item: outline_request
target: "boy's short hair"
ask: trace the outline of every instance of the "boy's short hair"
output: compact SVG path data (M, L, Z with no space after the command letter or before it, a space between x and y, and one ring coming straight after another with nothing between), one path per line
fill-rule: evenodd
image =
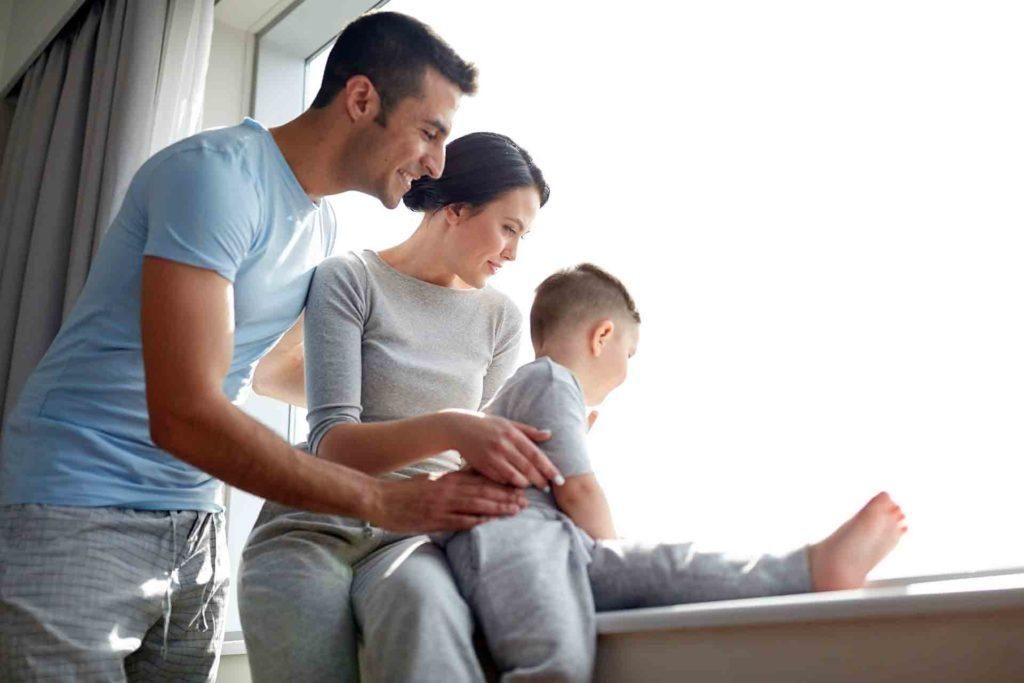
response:
M428 66L436 70L465 94L475 94L477 70L474 65L465 61L427 25L412 17L396 12L374 12L365 15L348 24L339 36L329 54L321 86L312 104L317 109L327 106L354 75L363 75L373 83L381 99L381 112L376 122L386 126L386 116L398 102L407 97L420 95L425 72Z
M597 266L589 263L584 263L559 271L545 279L537 288L530 315L531 338L534 346L538 347L566 322L576 322L586 317L603 316L618 316L630 319L639 325L641 319L633 299L621 281Z

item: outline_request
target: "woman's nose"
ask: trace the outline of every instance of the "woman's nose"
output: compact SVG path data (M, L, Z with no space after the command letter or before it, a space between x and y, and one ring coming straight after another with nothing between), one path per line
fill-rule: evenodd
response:
M509 261L515 261L517 252L518 240L514 240L507 245L505 249L502 253L502 257Z

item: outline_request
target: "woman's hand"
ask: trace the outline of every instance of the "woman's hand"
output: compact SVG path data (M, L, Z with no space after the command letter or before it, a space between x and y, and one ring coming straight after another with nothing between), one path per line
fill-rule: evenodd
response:
M445 423L444 427L450 444L473 469L495 482L525 488L532 485L542 490L548 490L550 480L557 485L564 483L564 479L547 457L534 443L545 441L551 437L550 432L498 417L475 412L459 410L447 410L438 414Z
M522 490L497 484L472 471L458 471L438 476L421 476L406 480L375 480L370 505L362 516L375 526L395 532L420 532L465 530L496 517L516 514L528 504Z

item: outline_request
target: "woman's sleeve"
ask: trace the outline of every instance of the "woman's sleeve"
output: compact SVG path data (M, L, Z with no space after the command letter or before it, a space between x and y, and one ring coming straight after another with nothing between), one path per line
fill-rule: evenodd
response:
M495 338L495 347L491 362L484 377L481 404L481 408L486 405L514 371L518 360L523 324L522 314L511 300L506 300L502 312Z
M316 455L321 440L334 425L341 423L359 423L361 418L362 336L368 308L367 278L360 265L349 258L331 258L321 264L314 275L307 300L304 326L305 368L309 433L308 440L310 452Z

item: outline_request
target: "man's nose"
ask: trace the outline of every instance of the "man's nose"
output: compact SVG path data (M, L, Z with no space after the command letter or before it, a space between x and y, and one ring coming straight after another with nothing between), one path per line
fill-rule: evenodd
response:
M445 152L443 146L439 150L427 154L422 162L427 174L432 178L436 179L440 177L443 171L445 163Z

